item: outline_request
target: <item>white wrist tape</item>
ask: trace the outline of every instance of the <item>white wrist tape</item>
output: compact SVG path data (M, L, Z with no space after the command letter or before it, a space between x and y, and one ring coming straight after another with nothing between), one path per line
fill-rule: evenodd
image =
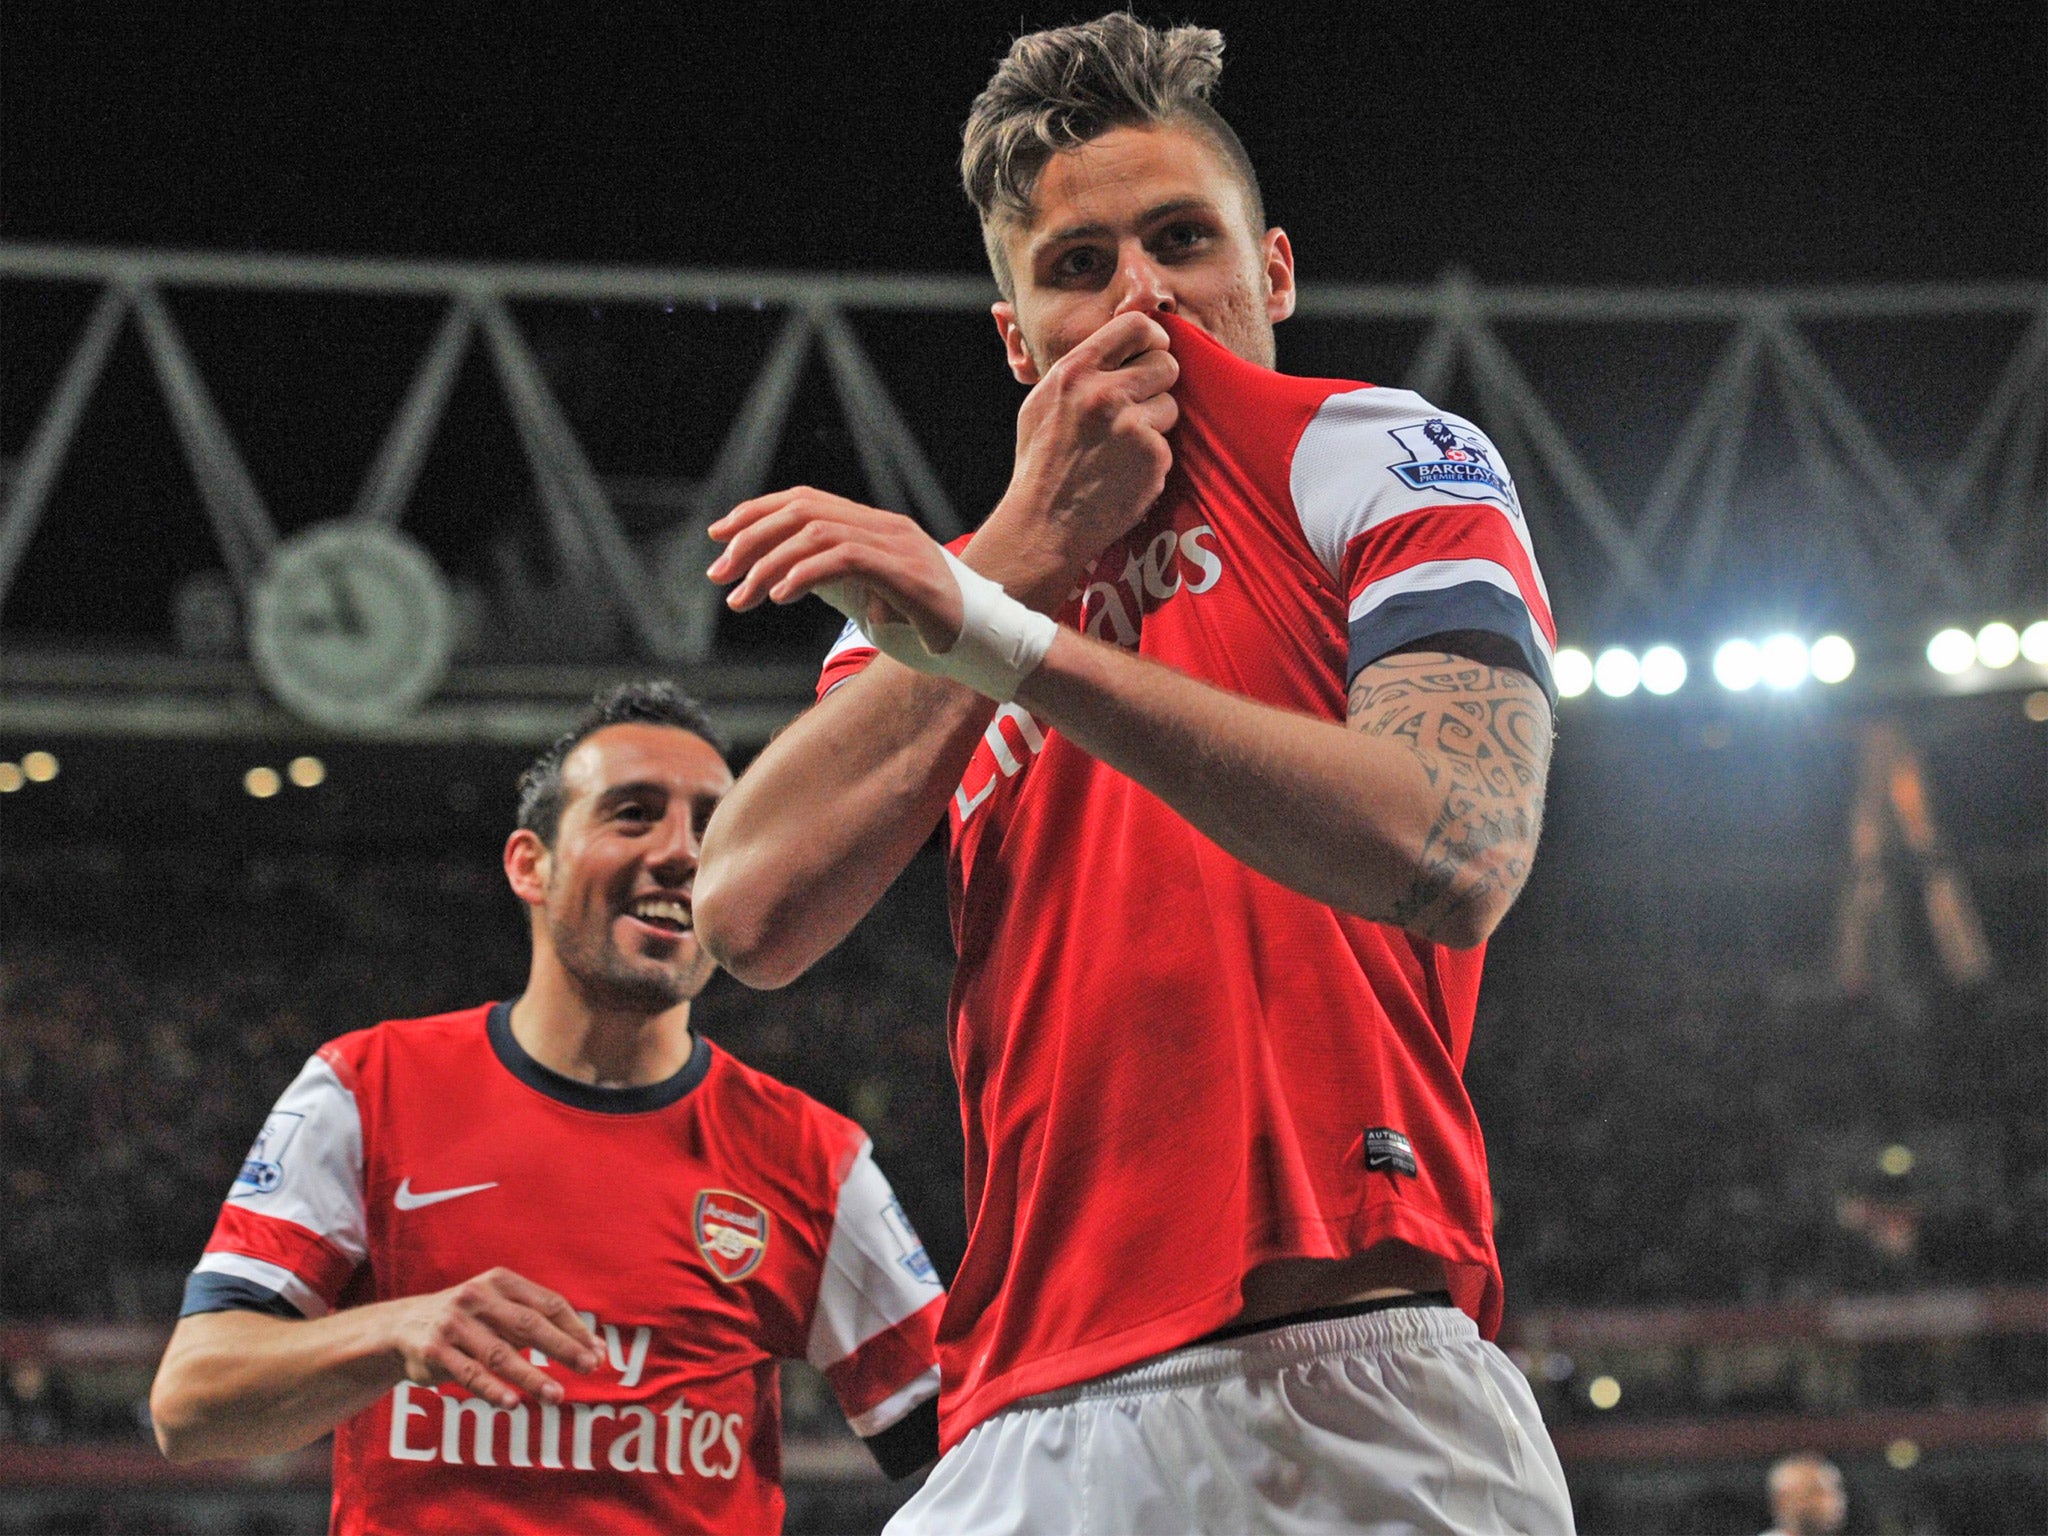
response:
M901 663L922 672L952 679L997 702L1010 702L1025 679L1038 668L1058 632L1056 622L1008 596L1001 585L972 570L948 551L942 551L962 597L963 625L951 648L938 655L928 650L914 626L902 622L871 626L859 589L848 590L835 583L817 593L850 617L869 643Z

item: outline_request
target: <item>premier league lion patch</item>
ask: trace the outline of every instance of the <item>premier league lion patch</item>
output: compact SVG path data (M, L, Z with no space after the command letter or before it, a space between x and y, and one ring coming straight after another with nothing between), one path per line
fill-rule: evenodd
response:
M1420 425L1392 429L1389 434L1410 455L1408 461L1387 466L1411 490L1436 492L1461 499L1499 502L1519 516L1515 495L1505 476L1492 462L1490 444L1474 429L1461 423L1454 425L1442 418L1431 418Z
M765 1208L748 1197L721 1190L704 1190L698 1194L694 1207L693 1233L699 1252L712 1272L727 1283L736 1283L752 1273L765 1257L771 1230L771 1217Z
M285 1153L305 1118L304 1114L288 1111L275 1111L267 1119L252 1145L230 1190L230 1200L270 1193L277 1189L283 1178Z

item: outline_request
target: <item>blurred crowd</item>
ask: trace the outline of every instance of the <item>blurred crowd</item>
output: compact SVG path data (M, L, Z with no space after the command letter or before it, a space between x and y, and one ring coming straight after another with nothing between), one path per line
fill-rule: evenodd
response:
M1467 1076L1488 1135L1510 1307L1760 1303L1949 1286L2039 1284L2048 1273L2048 1133L2041 1002L2026 988L1931 997L1918 1009L1878 1008L1740 967L1692 974L1509 938L1495 950ZM319 1042L365 1024L515 995L526 971L525 919L488 859L401 847L224 849L80 844L8 850L0 862L0 1322L168 1322L245 1148L275 1097ZM696 1022L712 1040L860 1120L943 1273L964 1246L959 1125L942 1019L951 970L941 861L928 850L869 922L809 977L769 995L719 979L700 1001ZM2037 1398L2048 1371L2038 1336L2014 1346L1985 1339L1942 1352L1788 1345L1676 1356L1667 1372L1627 1368L1634 1412L1808 1412ZM0 1369L0 1443L136 1439L146 1375L59 1373L18 1357ZM1555 1423L1589 1419L1584 1382L1602 1363L1536 1351L1527 1363ZM794 1433L845 1433L822 1382L795 1372L787 1390Z
M320 1042L385 1018L415 1016L516 995L526 972L525 918L494 867L452 858L298 850L231 856L184 850L145 853L49 848L0 860L0 1179L9 1219L0 1224L0 1320L168 1320L247 1147L273 1100ZM959 1136L942 1021L950 970L937 868L927 860L879 916L799 985L761 996L720 978L699 1002L695 1021L712 1040L861 1120L938 1262L950 1268L962 1246Z
M1614 969L1589 953L1507 951L1492 963L1468 1075L1488 1138L1511 1306L1761 1301L1939 1285L2016 1282L2048 1275L2048 1058L2041 1002L2015 993L1952 997L1919 1019L1765 985ZM0 860L0 1163L9 1219L0 1228L0 1317L140 1320L168 1316L246 1146L273 1099L322 1040L369 1023L515 995L525 972L524 919L495 868L453 857L301 850L227 854L53 847ZM794 988L758 995L720 979L699 1003L698 1024L714 1041L859 1119L943 1269L963 1244L958 1123L942 1020L950 973L941 868L927 853L856 936Z
M1510 1305L1765 1302L1935 1286L2040 1283L2048 1274L2048 1098L2048 1007L2024 990L1943 996L1925 1012L1898 1013L1749 975L1715 979L1617 969L1602 956L1551 952L1536 966L1492 965L1467 1078L1486 1128Z

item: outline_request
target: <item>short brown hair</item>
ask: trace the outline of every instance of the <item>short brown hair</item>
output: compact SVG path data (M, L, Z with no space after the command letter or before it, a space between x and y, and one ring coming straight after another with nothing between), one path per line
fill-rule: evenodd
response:
M961 171L964 187L979 216L992 268L1005 297L1014 297L1014 280L1001 245L1001 233L1032 218L1035 182L1053 155L1079 147L1118 127L1172 123L1191 125L1209 136L1244 189L1255 236L1264 232L1264 208L1256 174L1239 138L1208 101L1221 75L1224 40L1219 30L1187 26L1158 31L1127 12L1115 12L1085 23L1019 36L972 107L964 129Z
M726 744L700 703L666 679L625 682L595 696L582 716L525 769L518 782L516 826L534 832L546 846L553 847L566 801L563 772L566 759L586 738L614 724L641 723L671 727L700 737L722 758L729 756Z

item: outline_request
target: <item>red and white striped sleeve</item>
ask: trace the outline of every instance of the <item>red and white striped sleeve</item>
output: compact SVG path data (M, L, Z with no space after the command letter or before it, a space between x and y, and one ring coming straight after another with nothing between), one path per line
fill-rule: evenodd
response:
M921 1242L865 1141L842 1180L807 1348L807 1358L830 1382L849 1422L892 1476L906 1475L937 1455L936 1399L939 1388L936 1336L945 1290Z
M1530 674L1553 701L1554 619L1515 488L1497 449L1475 425L1403 389L1363 388L1330 395L1304 430L1290 462L1290 489L1307 541L1344 592L1348 606L1349 656L1346 684L1363 668L1392 652L1436 634L1478 630L1509 640Z
M182 1314L245 1308L313 1319L329 1313L366 1253L362 1130L351 1065L332 1044L314 1055L278 1100L242 1164L202 1256L188 1282Z

